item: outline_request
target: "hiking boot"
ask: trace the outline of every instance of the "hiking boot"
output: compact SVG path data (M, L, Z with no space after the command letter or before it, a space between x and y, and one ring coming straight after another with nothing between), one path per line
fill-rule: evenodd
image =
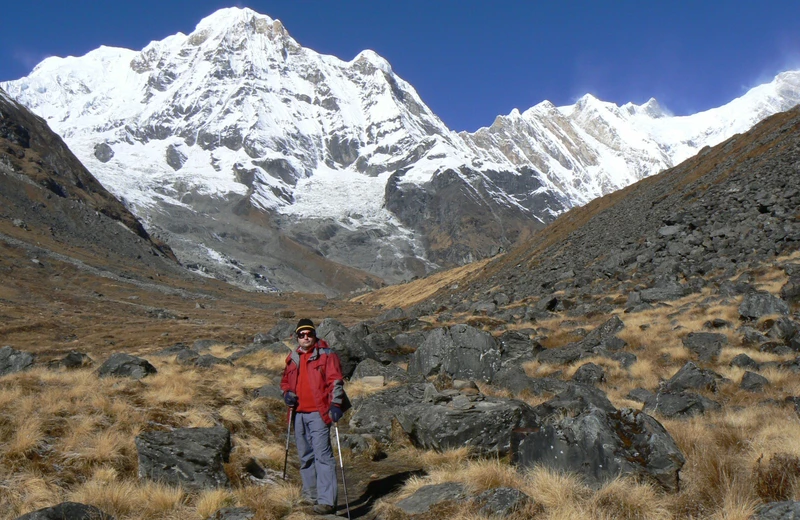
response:
M333 505L323 504L318 504L313 507L313 513L321 515L327 515L335 513L335 508Z
M299 500L298 504L301 506L312 506L316 504L316 500L309 497L304 496Z

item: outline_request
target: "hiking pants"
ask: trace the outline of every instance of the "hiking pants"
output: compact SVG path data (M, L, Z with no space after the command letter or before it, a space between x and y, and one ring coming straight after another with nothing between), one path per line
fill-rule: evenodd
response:
M295 416L295 429L296 441L300 462L300 471L303 487L302 493L304 497L314 500L319 504L337 506L338 486L336 472L336 465L330 438L330 426L325 424L318 411L306 413L298 412Z

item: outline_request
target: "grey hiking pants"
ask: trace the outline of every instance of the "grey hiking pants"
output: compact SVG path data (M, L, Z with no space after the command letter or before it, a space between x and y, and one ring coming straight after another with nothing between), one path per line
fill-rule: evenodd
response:
M300 472L303 486L302 495L321 504L337 506L338 486L336 472L336 465L330 438L330 426L325 424L319 412L301 413L297 412L295 416L295 429L296 443L300 461Z

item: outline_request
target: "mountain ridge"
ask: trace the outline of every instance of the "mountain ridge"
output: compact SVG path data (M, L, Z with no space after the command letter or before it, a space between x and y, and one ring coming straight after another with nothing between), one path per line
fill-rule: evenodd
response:
M81 58L47 59L26 78L0 85L35 111L41 112L103 183L141 217L147 227L169 242L183 261L245 286L293 290L320 283L301 264L282 271L287 255L254 243L279 244L284 236L314 255L376 275L391 283L498 253L547 223L566 210L665 169L766 115L800 101L800 73L790 72L740 98L736 105L681 118L670 117L653 99L642 105L605 103L588 94L568 108L546 102L496 118L494 123L471 134L453 132L427 107L412 86L394 74L388 61L367 49L349 61L316 53L299 45L280 22L248 9L228 8L203 19L190 35L178 34L150 44L139 52L101 47ZM454 226L447 218L467 206L488 219L478 226ZM258 230L240 216L264 213L254 220L269 223ZM411 199L414 213L402 207ZM258 285L246 271L258 273ZM440 190L453 182L459 189Z

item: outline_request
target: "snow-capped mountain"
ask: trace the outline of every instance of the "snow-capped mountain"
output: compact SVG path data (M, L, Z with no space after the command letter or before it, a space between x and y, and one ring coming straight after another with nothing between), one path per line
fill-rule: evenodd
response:
M368 49L348 62L300 46L279 22L248 9L229 8L206 17L190 35L178 34L150 44L141 51L102 47L82 57L48 58L23 79L0 84L11 96L45 118L102 184L126 203L152 231L166 240L187 265L245 285L337 292L375 283L352 270L357 267L391 282L422 274L437 266L458 264L495 253L544 225L561 212L668 167L800 101L800 73L785 73L721 108L685 117L669 117L653 99L646 104L617 106L586 95L574 105L559 108L546 101L522 113L516 110L473 134L452 132L423 102L413 87L394 74L388 62Z

